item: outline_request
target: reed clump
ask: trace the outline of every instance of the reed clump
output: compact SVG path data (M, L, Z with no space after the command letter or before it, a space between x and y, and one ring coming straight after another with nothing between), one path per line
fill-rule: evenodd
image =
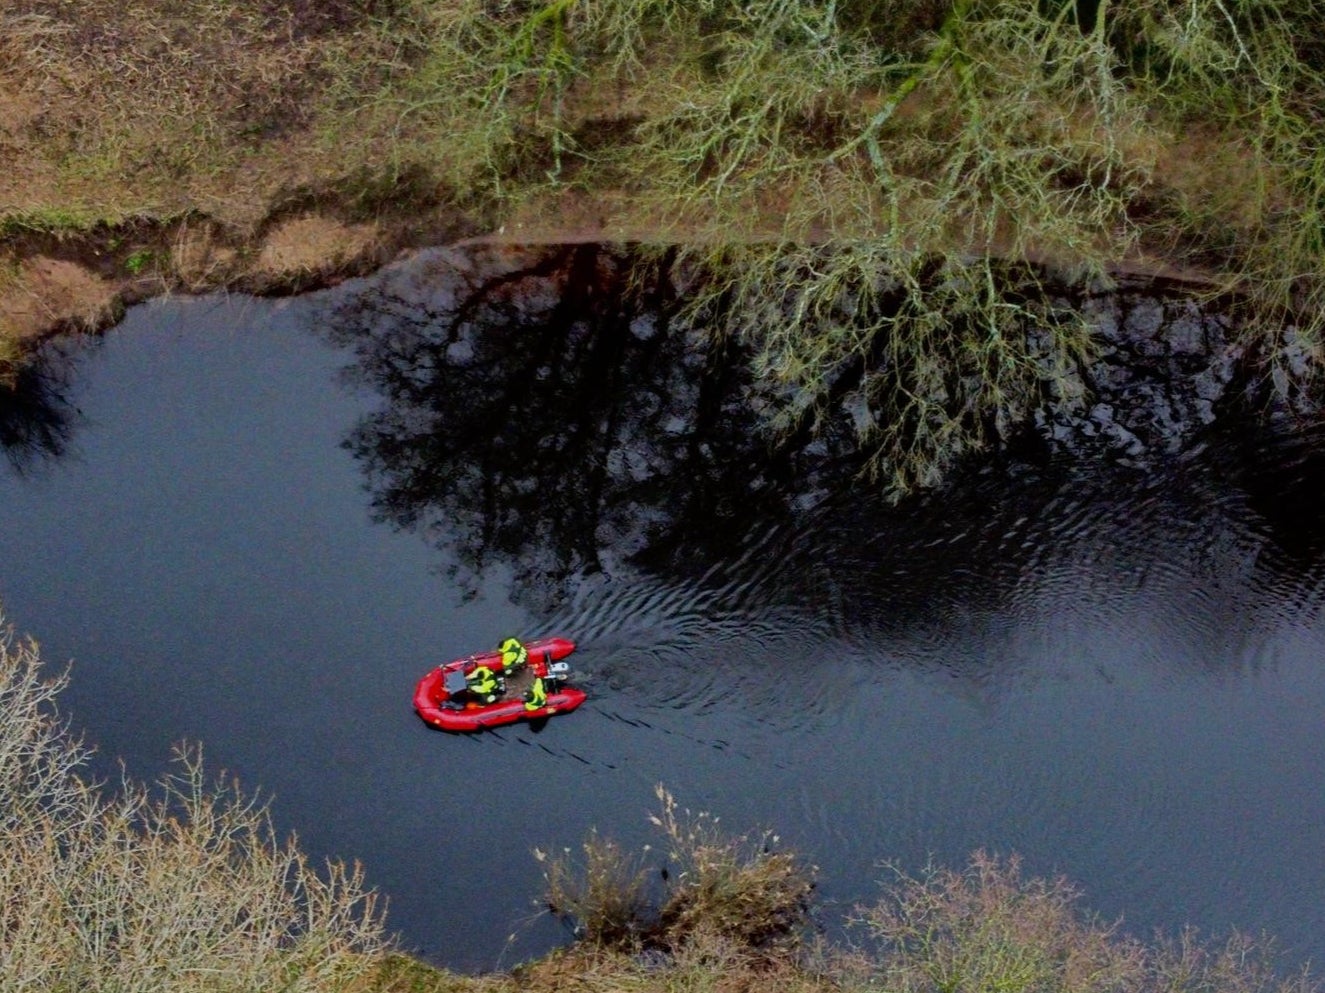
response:
M318 870L294 843L276 838L265 805L225 783L214 783L205 775L199 750L180 751L177 770L151 789L125 779L113 789L85 778L88 753L56 713L55 700L67 676L45 677L36 643L0 634L0 818L6 845L0 860L0 990L176 990L346 990L371 977L386 946L376 895L364 887L360 869L333 862Z
M545 864L546 905L554 915L573 924L577 938L600 947L630 947L642 944L656 925L656 914L650 901L648 872L634 853L626 852L620 844L593 831L581 846L581 858L575 859L568 850L553 858L538 849L534 855Z
M756 834L728 834L712 814L680 808L672 794L659 785L660 811L648 818L665 839L665 865L649 873L642 861L652 849L635 856L625 853L617 843L593 833L583 845L583 861L573 861L569 852L554 856L537 853L546 864L546 905L553 914L574 924L578 939L598 948L634 952L650 949L676 953L686 950L722 948L742 960L782 958L801 944L808 926L814 869L789 852L776 850L777 836L767 831Z
M1002 858L978 850L964 870L930 867L917 876L899 872L879 903L861 909L857 922L877 943L867 971L870 985L899 993L955 993L978 990L1017 993L1305 993L1319 987L1306 970L1286 976L1273 968L1272 943L1236 933L1221 941L1202 941L1193 929L1146 943L1080 910L1080 892L1064 879L1026 878L1016 857Z
M718 854L724 879L739 862L740 885L703 898L687 894L689 927L672 940L641 944L640 936L660 934L656 911L647 928L622 941L620 933L581 930L580 943L533 966L523 978L529 988L644 990L764 989L946 993L1315 993L1321 988L1307 970L1286 974L1275 969L1272 941L1235 933L1222 940L1202 940L1192 928L1146 942L1082 910L1079 891L1063 878L1025 877L1019 859L977 851L963 869L929 867L915 876L897 869L877 902L859 907L851 923L861 937L849 947L830 947L821 942L787 941L789 930L771 947L747 942L753 931L731 926L742 908L766 920L769 906L796 906L797 929L807 921L799 909L809 892L797 886L792 900L783 880L769 884L767 869L733 853L744 850L749 838L720 838L714 820L705 818L697 828L685 812L678 817L671 794L663 793L664 813L656 819L674 844ZM556 913L572 912L583 924L600 904L565 900L570 890L583 894L591 883L572 872L550 878L549 904ZM625 877L630 893L638 892L640 862L633 862ZM755 900L732 898L735 891L766 893ZM622 854L613 848L612 865L621 866ZM586 847L599 847L603 841L595 834ZM711 913L717 921L701 923Z

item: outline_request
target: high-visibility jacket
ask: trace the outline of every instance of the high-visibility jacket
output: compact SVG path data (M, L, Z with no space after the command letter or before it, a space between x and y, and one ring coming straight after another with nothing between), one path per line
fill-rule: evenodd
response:
M488 702L495 698L499 685L498 679L491 669L486 666L478 666L466 676L468 689L481 699Z
M545 683L543 677L537 677L526 694L524 702L525 709L531 711L539 709L547 705L547 695Z
M509 672L513 672L525 665L528 660L528 652L525 646L518 640L514 638L507 638L498 646L502 656L504 669Z

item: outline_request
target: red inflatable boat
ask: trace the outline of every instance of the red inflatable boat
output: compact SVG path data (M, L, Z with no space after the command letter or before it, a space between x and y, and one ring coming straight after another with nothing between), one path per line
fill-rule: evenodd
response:
M574 651L576 645L567 638L554 637L527 642L528 664L514 673L506 673L501 652L495 650L444 663L424 675L417 684L414 696L414 709L426 723L446 731L471 732L524 720L534 720L575 710L586 698L585 692L566 684L570 674L568 664L560 661ZM466 676L480 665L488 666L503 682L503 691L494 703L483 704L475 700L466 688ZM525 691L539 675L543 677L547 695L544 706L531 710L526 708L523 698Z

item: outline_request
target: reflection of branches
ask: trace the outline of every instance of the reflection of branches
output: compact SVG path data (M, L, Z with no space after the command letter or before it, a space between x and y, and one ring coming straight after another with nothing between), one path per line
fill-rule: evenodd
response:
M1318 570L1325 568L1320 556L1325 547L1325 507L1320 496L1325 487L1325 420L1307 424L1275 424L1268 430L1234 424L1211 452L1223 475L1243 491L1248 505L1256 512L1266 535L1274 542L1274 557Z
M653 269L590 245L498 256L437 254L392 271L335 315L332 334L357 353L353 372L385 401L346 441L366 470L381 519L418 531L452 555L457 576L471 578L495 562L514 571L513 597L542 612L560 608L585 641L646 632L650 651L708 666L709 655L689 652L695 644L759 644L765 656L810 657L840 639L873 653L939 668L981 686L1015 671L1019 625L1078 623L1106 631L1149 622L1153 603L1173 609L1182 658L1225 668L1244 656L1228 648L1230 632L1254 631L1267 588L1300 581L1300 566L1272 555L1258 565L1270 582L1242 573L1247 550L1262 545L1256 514L1203 455L1145 471L1095 465L1018 466L1012 478L972 466L946 489L895 506L854 477L860 462L800 435L771 448L757 432L759 392L749 379L746 356L730 342L681 332L665 259ZM602 587L573 580L596 570L632 581ZM688 691L709 685L701 675L683 681ZM851 392L850 370L832 387Z
M57 458L64 453L71 433L74 410L65 398L67 374L63 356L54 350L48 349L19 366L8 380L0 385L0 444L12 467L20 472L40 458Z
M744 365L730 348L683 336L668 324L674 301L664 268L629 265L598 246L584 245L505 257L441 258L444 265L400 270L336 314L333 334L357 352L356 374L382 394L387 404L358 427L347 444L366 467L378 514L401 527L419 529L456 553L459 570L479 571L494 559L513 561L526 592L555 599L563 577L600 569L626 557L675 558L699 546L711 562L714 547L737 537L727 522L784 504L791 455L767 452L756 439L755 415L743 401Z

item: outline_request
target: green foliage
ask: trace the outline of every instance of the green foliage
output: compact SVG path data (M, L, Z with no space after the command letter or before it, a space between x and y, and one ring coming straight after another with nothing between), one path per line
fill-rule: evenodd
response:
M552 3L457 3L420 35L420 72L404 79L407 112L443 136L456 184L494 198L515 215L528 203L574 191L610 194L620 228L652 232L645 240L686 244L696 328L738 333L756 345L775 429L821 419L837 369L864 362L867 382L856 402L863 441L875 446L874 472L897 492L934 481L962 453L984 446L1046 394L1065 404L1080 399L1055 393L1062 369L1090 355L1089 331L1080 320L1055 312L1028 262L1079 281L1102 280L1123 259L1199 266L1219 289L1240 292L1246 324L1271 337L1292 320L1312 339L1325 323L1325 154L1320 151L1318 107L1325 103L1321 72L1308 56L1325 30L1325 13L1303 0L1078 5L987 0L874 5L826 0L672 2L668 0L558 0Z
M299 6L279 31L263 5L108 3L67 5L21 0L0 41L0 69L38 80L49 122L19 131L28 174L53 177L55 195L0 214L0 236L84 228L99 220L194 210L254 229L289 190L313 190L366 205L443 203L494 229L528 219L544 231L591 223L603 238L685 245L698 279L696 316L718 297L728 302L716 332L738 331L758 346L772 423L784 428L820 419L837 369L864 362L869 382L859 397L861 435L878 448L874 471L898 491L938 478L952 459L988 443L1089 346L1081 323L1054 313L1027 264L1100 281L1121 264L1189 268L1240 305L1241 323L1272 346L1289 324L1312 346L1325 330L1325 146L1320 139L1325 73L1325 7L1311 0L1040 0L408 0Z
M1011 435L1037 406L1070 408L1082 399L1070 393L1068 372L1090 357L1090 329L1077 313L1053 306L1035 268L1009 266L987 257L964 261L919 255L882 239L825 247L757 245L684 255L679 263L686 307L682 317L693 325L738 337L754 346L756 370L771 429L786 433L822 422L842 409L850 412L858 439L872 455L868 470L895 494L937 482L957 457Z
M129 274L136 276L155 263L155 253L150 250L144 249L132 252L124 261L124 267Z
M1320 107L1325 105L1325 69L1320 38L1325 37L1325 8L1305 0L1195 0L1183 10L1157 0L1111 7L1106 34L1128 73L1129 81L1156 111L1166 114L1175 132L1185 129L1212 136L1200 152L1231 150L1232 170L1210 161L1204 182L1175 190L1174 210L1158 220L1167 230L1155 232L1185 247L1195 257L1229 274L1247 295L1246 317L1260 331L1295 321L1316 341L1325 325L1325 157L1322 149Z
M861 921L882 944L881 967L888 987L901 993L953 993L978 989L990 993L1114 993L1144 988L1147 971L1143 946L1077 913L1077 892L1063 880L1023 879L1017 859L1003 861L978 851L964 872L933 868L917 879L903 875L882 901L863 912Z

